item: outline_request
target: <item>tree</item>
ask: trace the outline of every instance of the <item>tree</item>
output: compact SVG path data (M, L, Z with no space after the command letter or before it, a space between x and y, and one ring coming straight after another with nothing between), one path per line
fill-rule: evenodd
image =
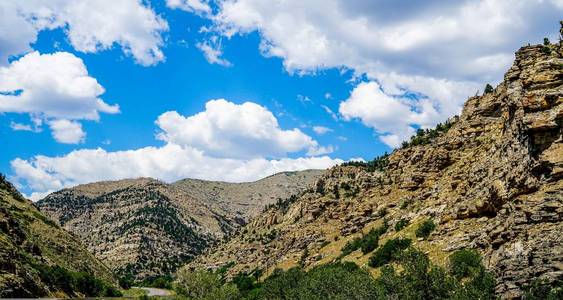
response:
M183 268L178 271L176 280L174 284L177 293L190 299L215 300L232 300L240 298L240 294L235 284L229 283L223 284L221 278L220 274L201 270L195 271L191 271L187 268Z
M487 83L485 88L484 90L484 94L488 94L493 92L493 87L489 84Z

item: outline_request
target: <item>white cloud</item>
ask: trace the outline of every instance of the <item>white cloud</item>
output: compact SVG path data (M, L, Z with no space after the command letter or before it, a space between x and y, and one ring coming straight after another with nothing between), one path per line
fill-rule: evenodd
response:
M265 56L281 57L286 70L291 73L314 73L320 69L335 68L350 68L359 76L366 73L368 80L379 82L386 95L393 99L402 97L407 93L420 95L423 100L403 105L392 105L395 101L382 102L382 107L399 110L406 115L393 114L414 125L431 126L458 112L466 98L472 95L487 82L495 83L500 80L513 59L513 52L526 42L539 42L545 36L554 36L563 8L560 1L545 1L541 0L521 1L497 0L400 2L390 1L336 0L285 1L236 0L219 1L217 13L210 17L214 24L211 28L215 33L230 37L237 34L247 34L255 31L261 34L260 49ZM382 137L389 144L395 144L409 132L403 120L400 130L395 127L393 135ZM376 127L387 133L394 124L382 124L393 120L360 112L363 119L380 120ZM412 115L411 110L419 112Z
M323 135L329 132L332 132L333 130L327 127L321 126L313 126L313 131L318 134L321 135Z
M194 147L203 151L208 155L219 157L242 158L271 157L280 157L290 153L305 150L314 153L319 147L318 143L309 136L305 134L298 129L284 130L280 128L276 118L269 110L255 103L247 102L239 105L222 99L207 101L204 111L192 116L184 117L173 111L160 115L156 123L163 130L157 137L164 141L180 145Z
M37 40L38 31L49 29L62 28L68 36L71 44L76 50L84 52L94 52L111 48L115 45L119 45L126 54L132 56L140 65L152 65L165 59L161 49L163 45L161 34L168 30L167 22L159 16L141 0L123 0L119 1L103 0L85 0L81 1L65 0L51 0L47 1L35 0L20 1L16 0L5 0L0 3L0 56L0 64L5 64L7 56L23 54L31 50L29 45Z
M347 120L358 118L366 125L375 129L381 135L380 139L385 143L392 147L398 147L401 141L414 133L414 129L409 125L413 123L417 113L411 110L407 99L392 97L384 93L376 82L365 82L359 84L352 92L349 98L340 104L339 110L343 117Z
M109 152L101 148L76 150L62 156L54 157L38 155L26 160L18 158L10 161L15 180L29 189L31 198L37 200L48 192L83 183L105 180L113 180L138 177L153 177L169 182L188 177L212 180L221 180L233 182L253 181L278 172L311 169L324 169L343 162L323 155L335 151L332 146L323 147L298 129L288 130L281 129L272 113L258 104L247 102L239 105L220 99L207 102L205 111L186 117L180 115L176 112L167 112L159 116L156 122L161 130L157 137L167 143L162 147L146 147L132 150ZM50 126L59 126L62 131L70 128L67 136L61 138L69 140L80 140L79 134L72 130L74 123L64 120L49 122ZM305 150L309 157L289 158L284 155Z
M201 13L208 13L212 12L210 7L206 1L196 0L166 0L166 3L169 8L175 9L179 9L190 12Z
M98 120L100 113L114 114L119 112L119 105L110 105L104 102L99 96L105 91L95 78L89 76L86 68L81 59L69 53L59 52L52 54L40 54L36 52L32 52L13 62L8 67L0 67L0 112L9 113L24 113L29 114L35 124L35 128L39 129L43 120L54 122L58 120ZM74 121L74 140L69 138L68 129L64 135L54 133L55 138L60 141L75 141L78 136L77 123Z
M338 159L332 159L327 156L302 158L283 158L275 160L269 160L262 158L243 160L211 157L196 149L172 144L168 144L161 147L147 147L134 150L109 152L99 148L90 150L78 150L61 157L50 157L38 155L29 160L16 159L10 162L17 181L24 182L35 194L35 200L48 191L52 191L79 184L103 180L114 180L126 178L145 177L157 178L169 182L184 178L197 178L211 180L220 180L234 182L253 181L281 171L293 171L309 169L324 169L343 162Z
M335 111L332 111L329 107L325 105L321 105L321 106L325 111L334 121L338 121L339 119L336 113L333 112Z
M10 124L10 128L15 131L29 131L34 132L38 130L37 128L33 128L30 124L25 124L14 122L12 121Z
M223 54L222 50L221 43L215 36L205 41L197 43L196 47L202 51L207 61L211 64L217 64L226 67L232 66L232 63L225 59L221 57Z
M83 142L85 138L86 134L82 129L82 127L80 123L63 119L58 119L56 120L49 121L49 127L51 128L54 139L58 142L68 144L77 144Z

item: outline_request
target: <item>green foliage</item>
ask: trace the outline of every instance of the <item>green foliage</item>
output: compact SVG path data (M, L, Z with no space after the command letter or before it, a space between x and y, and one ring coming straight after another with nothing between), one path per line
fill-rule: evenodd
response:
M240 294L235 284L231 283L223 283L222 277L219 273L215 273L201 270L199 271L191 271L185 268L182 268L177 273L177 278L174 284L174 288L178 294L187 298L187 299L210 300L229 300L240 299Z
M372 299L377 296L377 292L374 280L368 272L359 268L356 264L348 262L346 263L338 263L325 265L313 268L308 273L299 268L293 268L286 271L277 270L268 278L263 283L248 299L305 299L309 300L322 299Z
M44 265L39 265L35 267L39 270L39 275L43 282L47 283L51 287L53 287L70 295L75 295L79 293L89 297L108 296L122 296L119 290L90 274L85 272L71 272L62 267L58 266L53 267Z
M411 239L392 239L387 241L384 245L375 251L369 260L369 267L379 267L392 261L398 258L401 252L409 247L411 243Z
M454 252L449 258L449 265L450 273L459 279L464 278L471 276L480 271L481 265L481 257L477 251L469 249L464 249Z
M343 163L342 166L353 166L360 167L364 168L367 172L372 172L379 171L381 172L385 170L389 162L388 157L389 159L389 155L386 151L383 155L375 157L373 160L367 162L359 161L351 161Z
M345 256L356 250L361 249L363 254L366 254L372 251L378 247L378 243L380 236L386 232L388 228L388 225L385 221L382 226L375 228L371 230L365 235L360 238L356 238L351 241L347 242L341 250L341 257Z
M421 145L425 145L429 144L442 134L446 133L454 124L451 122L445 122L444 124L440 123L433 129L423 129L419 128L415 135L411 136L410 141L403 141L401 148L405 149L406 148L413 146Z
M416 237L427 239L431 233L436 229L436 225L433 221L432 219L429 219L425 221L416 229L415 233Z
M555 282L549 285L547 282L537 279L530 284L530 285L525 287L525 291L523 299L528 300L552 300L563 299L563 282L561 281Z
M400 231L404 228L409 225L409 220L405 219L400 219L395 225L395 231L399 232Z
M494 89L493 88L490 84L487 83L485 88L484 90L484 94L488 94L493 92Z
M398 274L393 267L389 265L382 268L382 274L376 281L379 293L379 298L395 299L493 299L495 281L491 274L486 272L484 268L480 265L480 271L465 280L460 280L440 267L431 264L426 254L410 247L400 255L398 259L403 271Z
M550 44L551 46L551 44L548 38L546 37L545 37L543 42L543 46L541 51L545 54L550 54L551 52Z

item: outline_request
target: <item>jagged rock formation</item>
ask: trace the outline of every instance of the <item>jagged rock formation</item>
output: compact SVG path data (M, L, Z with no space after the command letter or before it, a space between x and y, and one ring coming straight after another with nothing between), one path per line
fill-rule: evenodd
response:
M428 253L435 263L445 265L447 256L454 250L467 247L477 249L483 254L485 264L498 277L496 292L505 297L521 296L523 286L538 278L551 282L563 280L563 145L562 132L563 110L563 51L560 45L523 47L517 52L514 64L506 74L503 82L490 93L468 99L460 117L451 120L452 126L447 132L425 138L427 142L404 147L393 152L388 158L388 164L383 172L369 172L363 167L341 166L332 168L309 190L298 197L270 209L253 220L229 241L218 246L189 264L189 268L215 268L234 262L228 273L233 275L241 271L263 270L266 275L275 268L287 268L300 264L308 267L333 261L339 257L345 243L386 221L392 226L401 219L409 220L409 225L400 231L390 230L381 237L380 245L390 238L407 237L414 241L414 246ZM430 217L437 225L437 229L425 240L415 238L415 228ZM356 251L341 258L365 266L370 255ZM370 269L377 275L378 269Z
M252 183L228 183L186 179L172 184L168 184L149 178L133 179L87 184L53 193L37 203L39 208L64 228L78 236L87 246L90 251L120 275L131 275L137 279L167 274L171 273L210 246L228 236L267 205L298 192L317 179L322 171L309 171L280 173Z
M75 237L61 228L44 215L28 200L24 199L10 183L0 176L0 298L13 297L29 297L52 296L63 297L68 295L42 278L40 268L48 266L59 266L73 272L86 272L104 280L109 283L116 283L116 279L107 267L86 250L85 246Z

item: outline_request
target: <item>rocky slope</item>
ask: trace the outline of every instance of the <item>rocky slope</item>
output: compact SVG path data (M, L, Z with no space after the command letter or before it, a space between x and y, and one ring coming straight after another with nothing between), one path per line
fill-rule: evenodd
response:
M69 296L68 290L62 291L40 272L46 268L58 266L72 272L86 272L115 285L116 280L108 268L86 250L85 246L75 237L62 229L39 211L30 201L23 198L10 183L0 176L0 298L10 297Z
M424 250L437 264L445 265L448 254L459 248L475 248L484 255L484 263L498 278L496 292L505 297L518 297L522 292L522 287L537 278L551 282L563 280L563 145L562 132L563 110L563 51L560 45L522 47L517 53L514 64L506 74L503 82L490 93L468 99L460 116L451 120L448 126L420 133L412 142L393 152L385 161L383 171L370 171L360 166L340 166L332 168L309 189L298 197L276 206L254 219L228 242L219 245L189 264L187 268L214 268L230 264L229 275L261 269L266 275L275 268L288 268L299 264L308 267L337 260L345 244L387 221L391 229L381 236L380 245L390 238L410 237L415 247ZM427 239L415 238L415 231L421 223L431 218L437 227ZM341 258L366 266L370 255L355 251ZM409 225L398 231L392 229L402 219L407 220ZM379 269L369 269L376 275Z
M91 252L120 275L130 275L137 279L167 274L171 273L210 246L228 236L267 205L300 191L320 177L321 171L284 172L253 183L237 183L211 182L187 179L172 184L168 184L149 178L133 179L87 184L53 193L37 203L40 210L81 239Z

